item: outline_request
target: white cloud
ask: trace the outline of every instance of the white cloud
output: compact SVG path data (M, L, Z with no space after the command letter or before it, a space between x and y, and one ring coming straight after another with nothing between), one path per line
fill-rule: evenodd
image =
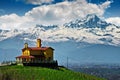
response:
M114 24L118 26L120 26L120 17L112 17L105 20L108 22Z
M84 17L88 14L95 14L99 16L102 16L104 13L104 9L105 9L111 4L107 4L111 2L108 2L108 1L100 5L92 4L93 3L88 3L84 0L76 0L78 1L70 2L67 1L51 5L47 5L46 7L46 5L38 7L33 8L31 11L27 12L25 16L29 16L33 18L35 21L39 21L40 24L60 24L71 21L72 20L79 18Z
M0 17L0 29L12 29L16 28L19 29L27 27L24 25L27 25L28 22L28 26L33 27L31 26L30 25L32 19L29 17L29 18L25 16L21 17L15 14L11 14L9 15L5 15Z
M113 2L109 1L104 2L102 5L100 5L101 8L106 9L107 8L111 6L109 5Z
M54 0L25 0L25 2L36 5L41 5L43 3L50 3Z
M105 3L99 5L91 3L89 3L85 0L75 0L77 1L68 2L70 1L65 1L60 3L48 5L45 5L33 8L33 9L25 13L24 17L23 15L22 17L15 14L5 15L0 17L0 29L4 29L19 28L24 28L33 27L37 24L42 24L47 25L54 24L61 25L65 23L75 19L82 18L89 14L95 14L99 16L102 16L104 13L106 8L110 5L110 1L106 1ZM38 2L37 1L37 0L34 0L34 1ZM33 0L29 0L29 1L33 1ZM49 2L51 0L47 0ZM47 1L45 0L42 1Z

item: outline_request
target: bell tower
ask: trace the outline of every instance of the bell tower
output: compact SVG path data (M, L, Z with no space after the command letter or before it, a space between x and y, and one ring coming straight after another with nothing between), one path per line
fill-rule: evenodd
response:
M28 43L25 43L24 46L24 48L28 48Z
M41 39L37 39L37 47L41 47Z

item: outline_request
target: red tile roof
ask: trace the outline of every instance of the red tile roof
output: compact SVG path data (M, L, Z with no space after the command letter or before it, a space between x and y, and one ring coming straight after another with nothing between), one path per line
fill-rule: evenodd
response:
M41 48L37 47L29 47L29 49L34 50L46 50L50 47L39 47Z
M33 50L44 50L42 51L49 49L50 48L54 50L53 48L49 47L29 47L26 49ZM21 49L24 50L25 50L25 48Z
M20 55L22 56L18 56L15 58L34 58L34 56L26 56Z

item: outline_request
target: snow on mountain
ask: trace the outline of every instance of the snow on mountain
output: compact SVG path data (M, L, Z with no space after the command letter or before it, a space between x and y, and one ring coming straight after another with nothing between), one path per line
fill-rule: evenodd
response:
M91 14L87 15L85 18L81 19L78 19L74 21L72 21L63 25L66 27L79 28L79 27L90 28L107 28L105 27L109 26L113 24L108 23L105 21L101 20L98 16Z
M87 18L82 19L78 19L65 24L62 26L53 25L49 26L45 26L37 24L34 28L32 28L21 30L17 29L9 30L0 30L0 51L3 53L9 54L8 49L11 50L10 54L11 53L13 53L15 58L16 55L20 55L20 49L23 48L23 44L26 42L28 42L28 44L32 46L35 45L36 38L41 38L43 42L43 46L51 46L55 48L55 56L58 60L62 61L66 60L66 57L74 57L77 55L79 55L75 58L79 61L88 62L110 62L110 61L114 63L119 61L119 56L118 58L120 52L119 47L120 49L120 27L114 25L101 20L100 18L95 15L89 15L85 17ZM107 58L104 57L108 55L110 56ZM111 59L113 60L115 61L111 61ZM14 52L11 51L15 50ZM7 56L10 57L10 56L11 55ZM63 57L64 55L65 57L65 58ZM1 62L1 58L0 60ZM103 60L105 61L102 61Z
M100 18L95 15L89 15L84 19L82 19L78 20L78 19L69 23L64 24L64 26L51 25L51 26L36 25L36 27L27 29L28 30L18 30L16 29L8 31L9 30L0 30L0 41L1 41L8 38L14 37L18 35L21 35L20 39L32 41L35 41L36 38L40 38L44 41L51 42L55 42L66 41L73 40L77 42L85 42L95 44L102 44L111 45L120 46L120 27L114 25L101 20Z
M98 16L91 14L92 15L88 15L83 19L78 19L74 21L72 21L63 25L67 28L77 29L75 30L77 30L77 34L78 34L82 37L86 38L85 41L85 42L92 43L106 44L113 45L120 45L120 27L110 23L108 23L105 21L101 20ZM81 38L77 39L80 41L79 39Z
M59 27L56 25L51 25L45 26L37 24L35 28L39 27L44 30L48 30L51 29Z

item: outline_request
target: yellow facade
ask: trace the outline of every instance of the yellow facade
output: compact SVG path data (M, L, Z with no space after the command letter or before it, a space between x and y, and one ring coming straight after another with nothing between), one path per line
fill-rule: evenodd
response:
M53 61L53 59L54 51L53 53L54 49L50 47L41 47L41 40L39 39L37 39L37 40L36 44L37 42L36 47L29 47L27 43L24 44L24 48L22 50L22 55L17 57L16 60L23 62L23 61L30 62L30 61L34 62L35 60L35 62L46 61Z
M30 50L26 48L27 49L23 51L22 54L24 56L30 56Z
M53 60L53 50L49 48L50 49L47 49L44 53L47 60Z
M30 55L34 55L37 56L41 55L43 51L37 51L33 50L35 51L30 51Z
M38 50L40 51L34 50L30 50L26 48L27 49L23 51L22 54L24 56L37 56L44 55L46 61L47 60L53 60L53 49L49 48L46 50L44 51L40 50L42 51Z

